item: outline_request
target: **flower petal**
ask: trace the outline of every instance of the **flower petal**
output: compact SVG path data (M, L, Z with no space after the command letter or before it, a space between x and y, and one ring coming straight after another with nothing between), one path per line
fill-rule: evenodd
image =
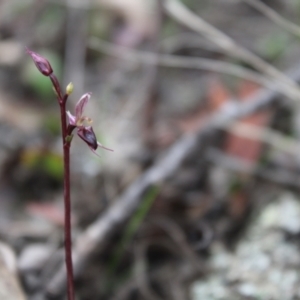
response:
M89 100L91 96L91 93L87 93L83 95L78 102L75 107L75 110L76 120L79 120L83 113L85 107Z
M67 111L66 113L68 117L69 121L69 124L73 126L76 126L76 117L71 114L70 111Z
M96 150L98 146L97 141L97 139L94 132L92 127L90 126L86 127L82 127L78 128L77 133L78 135L91 149Z

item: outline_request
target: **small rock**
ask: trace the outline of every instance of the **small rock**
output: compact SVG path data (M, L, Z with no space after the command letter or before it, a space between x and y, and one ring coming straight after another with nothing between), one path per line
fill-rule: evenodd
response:
M299 201L291 194L287 193L274 203L271 204L265 209L260 218L260 225L266 228L277 227L281 228L291 233L296 233L300 232L300 208Z
M22 251L18 261L18 266L20 271L24 272L31 271L35 271L40 270L47 260L50 258L54 251L54 248L46 244L33 244L29 246L28 246Z
M25 295L20 285L18 275L17 277L16 271L15 256L13 250L11 250L9 246L1 242L0 243L0 299L7 300L25 300Z

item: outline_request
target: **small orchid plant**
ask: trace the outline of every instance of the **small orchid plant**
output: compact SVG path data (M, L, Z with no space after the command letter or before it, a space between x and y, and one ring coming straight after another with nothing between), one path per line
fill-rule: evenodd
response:
M110 151L114 150L105 147L97 141L97 139L92 127L90 124L92 123L92 119L83 115L83 112L91 96L91 93L86 93L80 98L75 107L75 115L73 115L68 111L66 111L66 104L69 96L73 90L73 84L71 83L67 85L65 92L63 92L57 78L54 73L49 61L40 55L26 48L27 53L31 56L37 68L44 76L49 77L53 85L54 90L56 94L60 110L62 133L63 152L64 170L64 193L65 215L65 257L67 273L67 290L68 300L74 300L75 298L74 293L72 251L71 228L71 210L70 187L70 148L73 136L73 131L77 129L77 134L89 147L97 156L96 151L99 147Z

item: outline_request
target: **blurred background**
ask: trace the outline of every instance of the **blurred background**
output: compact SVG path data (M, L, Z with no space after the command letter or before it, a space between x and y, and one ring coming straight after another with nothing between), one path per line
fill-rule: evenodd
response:
M300 204L299 200L300 168L300 90L298 86L300 79L300 0L295 0L85 0L22 0L0 0L0 300L20 300L65 299L64 240L63 173L59 109L50 81L38 72L24 47L47 57L63 87L72 81L75 88L68 102L68 109L72 112L79 98L86 92L93 93L84 115L93 118L93 127L99 141L115 152L98 149L99 159L76 135L72 143L71 162L72 218L76 297L81 300L151 300L156 299L193 300L300 299Z

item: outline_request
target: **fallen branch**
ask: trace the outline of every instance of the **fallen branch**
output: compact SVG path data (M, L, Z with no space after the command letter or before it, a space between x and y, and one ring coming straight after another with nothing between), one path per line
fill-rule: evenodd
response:
M300 37L300 26L286 19L270 7L262 2L263 1L255 0L242 0L240 1L244 2L253 7L259 11L277 25L287 31L297 36L298 37Z

